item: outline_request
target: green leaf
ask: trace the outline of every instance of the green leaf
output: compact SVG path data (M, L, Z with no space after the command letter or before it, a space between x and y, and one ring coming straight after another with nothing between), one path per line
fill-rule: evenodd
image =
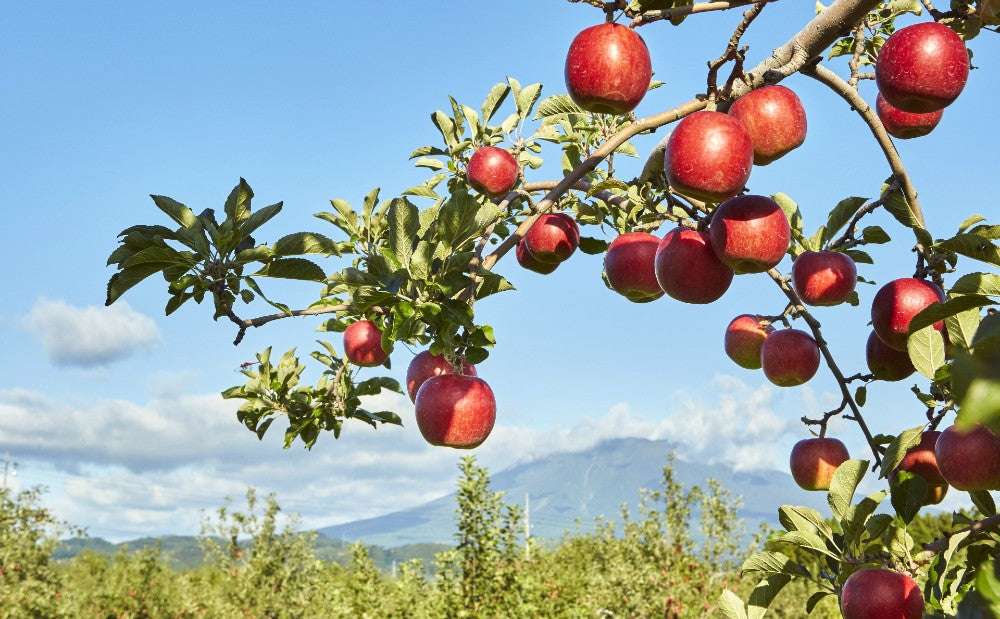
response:
M491 89L482 106L481 111L482 122L488 124L502 104L511 90L507 83L497 83Z
M882 490L868 496L858 503L849 507L846 512L841 524L842 528L844 532L845 544L853 544L858 542L861 534L865 529L866 523L888 494L888 491Z
M903 193L900 189L896 188L886 195L883 200L883 206L897 221L910 228L919 228L920 225Z
M515 289L514 285L510 283L507 279L491 271L480 271L479 276L482 280L479 284L476 291L476 298L481 299L496 293L503 292Z
M746 607L738 595L726 588L720 596L718 603L718 608L726 619L748 619Z
M970 227L978 223L987 220L984 216L978 214L974 214L962 222L959 227L958 230L959 233L965 232Z
M806 613L811 614L820 601L834 594L828 591L822 590L814 593L808 599L806 606ZM819 12L821 8L816 11Z
M763 551L755 553L746 559L741 568L742 573L760 573L766 575L780 573L791 575L807 575L808 571L802 566L797 563L781 552L767 551Z
M252 189L242 177L239 182L233 189L225 202L224 211L228 219L231 220L237 229L241 229L244 222L248 219L251 209L251 202L253 195Z
M970 497L977 509L986 517L990 517L996 515L997 512L995 503L989 491L981 490L969 491Z
M850 221L853 217L867 202L866 198L853 196L841 200L830 212L822 237L821 245L824 245L834 238Z
M867 226L862 231L862 237L865 243L874 244L883 244L891 241L891 237L879 226Z
M924 426L919 426L914 428L908 429L899 434L889 445L883 458L881 465L881 477L886 478L897 468L908 450L916 445L920 442Z
M458 137L456 134L456 127L455 122L442 111L438 110L431 114L432 121L441 134L445 142L450 148L458 142Z
M618 179L614 178L609 178L593 184L588 190L586 194L586 198L592 197L598 193L604 191L615 189L626 191L629 189L629 185Z
M588 237L580 237L579 244L579 248L584 254L594 255L601 254L607 251L609 245L605 240Z
M331 255L341 255L339 246L336 242L322 234L310 232L297 232L281 237L273 246L274 254L278 256L292 256L308 254Z
M852 502L854 493L864 476L869 463L868 461L851 459L841 464L834 473L828 495L828 502L837 520L843 519Z
M107 287L106 305L109 306L120 297L128 290L146 278L160 271L164 268L170 265L163 263L146 263L131 267L125 268L113 274L109 280Z
M1000 378L987 376L979 376L971 379L960 403L960 420L964 423L978 423L986 425L996 433L1000 434Z
M244 222L240 229L240 233L243 238L250 236L255 231L280 212L283 207L283 201L267 206L251 213Z
M541 93L542 88L541 84L536 83L525 87L515 95L515 105L519 115L523 119L527 118L538 99Z
M911 333L907 341L907 351L911 361L916 369L924 376L933 380L936 372L945 362L945 347L942 333L931 326L927 326L914 333Z
M748 612L748 619L759 619L765 615L767 609L771 604L778 593L791 581L792 577L786 574L773 574L766 577L759 582L749 596L747 608Z
M981 321L980 311L977 307L954 315L947 318L945 322L949 338L952 344L961 348L967 349L971 347L972 340Z
M950 250L958 254L995 265L1000 266L1000 248L986 237L971 233L961 233L949 239L935 244L938 249Z
M991 273L969 273L959 278L950 289L949 293L953 295L958 294L975 294L991 296L1000 296L1000 275Z
M896 482L892 484L892 493L891 502L896 512L905 523L909 524L925 503L929 487L924 478L906 471L902 471L897 474Z
M791 229L801 234L803 227L803 221L800 210L797 203L786 194L780 192L771 196L772 198L781 208L789 222ZM808 246L807 249L815 249Z
M586 112L575 103L568 94L561 94L548 97L539 104L536 112L535 119L543 119L566 114L585 114Z
M861 250L853 249L849 249L844 252L853 259L855 263L862 264L874 264L874 261L868 253Z
M269 263L252 275L279 278L322 282L326 278L325 273L320 266L304 258L282 258Z
M934 302L912 318L908 328L911 336L917 332L949 317L968 310L997 304L987 296L976 294L968 294L947 299L944 303Z
M189 228L198 226L198 218L188 207L166 196L155 195L151 195L151 197L158 208L169 216L177 223L184 227Z
M387 241L388 247L395 255L404 267L408 266L413 252L419 227L419 215L417 207L404 197L391 200L387 215L388 221Z

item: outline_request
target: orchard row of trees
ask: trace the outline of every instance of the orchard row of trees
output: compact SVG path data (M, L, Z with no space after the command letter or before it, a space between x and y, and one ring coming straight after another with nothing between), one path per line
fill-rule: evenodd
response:
M386 367L396 343L424 350L410 363L406 384L421 434L431 444L471 449L488 438L497 416L495 395L474 366L487 358L498 334L475 316L477 302L514 287L496 267L512 252L521 267L558 278L558 265L578 250L603 255L607 287L635 302L711 303L721 299L735 277L757 273L762 286L776 286L788 302L765 313L740 315L728 328L726 348L733 360L783 388L804 384L825 364L840 388L842 404L830 412L805 411L802 443L791 453L790 468L803 489L829 492L833 527L816 511L780 506L783 528L741 567L760 579L747 600L728 590L719 602L734 619L760 617L786 585L817 589L798 614L834 598L848 619L888 616L918 617L927 610L951 615L990 572L985 560L997 554L1000 523L990 491L1000 489L1000 316L1000 226L975 213L961 214L953 234L928 229L917 192L922 183L951 181L911 177L893 139L925 139L971 78L969 41L1000 26L996 0L954 0L944 9L927 0L839 0L823 6L787 41L775 41L753 66L743 39L774 0L573 0L602 22L575 35L565 58L566 93L541 98L542 86L509 79L493 86L476 109L450 98L450 109L430 115L442 141L412 151L414 164L429 171L426 181L385 201L374 188L356 209L340 198L318 215L324 231L293 232L268 245L253 236L282 210L280 203L253 210L251 187L241 179L219 213L195 210L166 196L153 196L154 204L178 226L139 225L124 229L110 258L109 305L151 274L167 280L167 315L191 300L213 304L215 318L235 325L237 345L247 331L287 318L321 316L320 331L343 333L343 351L327 340L311 355L323 372L314 385L301 380L307 368L293 349L274 359L269 348L243 371L248 381L223 393L240 402L237 420L262 439L276 420L287 422L283 442L311 447L325 431L338 437L348 419L374 425L403 423L394 412L366 410L362 397L404 388L390 376L369 376L363 368ZM852 108L874 151L884 156L887 179L866 197L831 195L824 225L807 232L802 211L786 194L753 192L753 168L774 164L806 139L806 113L795 93L778 83L797 72L815 80ZM709 58L704 91L670 103L651 75L656 64L639 33L655 28L695 26L702 13L742 10L734 30L717 35L721 56ZM815 314L815 306L858 305L856 263L875 264L865 245L890 243L915 256L913 272L875 273L880 288L859 326L858 343L867 337L869 374L843 372ZM900 381L915 375L913 416L889 435L872 434L863 411L872 380ZM916 547L908 528L923 506L941 500L947 488L969 493L983 519L957 522L949 533ZM313 281L319 298L299 310L264 293L265 277ZM839 415L851 421L867 443L870 459L851 459L839 438L827 436L828 422ZM632 179L615 162L639 153L630 139L672 128ZM854 503L855 490L867 474L877 474L883 489ZM643 98L661 100L664 111L641 119L631 113ZM546 151L561 162L561 178L538 179ZM864 223L880 210L891 215L903 235ZM872 78L879 89L876 102L866 102L858 85ZM345 259L330 273L311 257ZM246 319L244 312L263 304L273 312ZM777 269L784 258L792 258L791 277Z
M685 487L674 478L672 465L665 466L659 489L642 491L637 514L624 508L616 520L597 520L592 532L569 534L554 542L533 540L525 547L519 507L505 503L501 494L490 489L487 471L464 457L457 489L454 549L438 554L431 565L417 559L400 565L394 577L376 569L366 547L355 543L347 565L317 560L313 550L315 533L298 532L294 517L282 528L278 521L279 507L273 495L262 502L250 490L245 511L224 507L207 519L201 540L205 564L194 569L174 570L159 550L123 551L111 556L86 551L69 560L57 562L50 558L65 527L43 505L39 489L17 493L0 488L0 618L28 617L397 617L402 618L485 617L718 617L717 598L726 587L747 594L756 581L739 573L736 558L755 542L748 540L735 508L740 501L712 479L702 487ZM773 604L780 616L795 616L815 591L801 583L789 586ZM952 525L949 516L925 516L910 524L916 541L931 540ZM836 603L831 599L818 603L814 617L837 617ZM1000 591L990 602L1000 606Z

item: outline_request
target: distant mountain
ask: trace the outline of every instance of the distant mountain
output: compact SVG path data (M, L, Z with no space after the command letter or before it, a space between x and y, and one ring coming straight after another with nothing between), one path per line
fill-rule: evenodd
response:
M615 439L603 442L586 451L553 454L491 475L492 489L505 491L505 501L529 507L531 535L543 538L559 538L565 531L591 531L596 517L618 520L623 502L635 514L640 488L657 489L661 486L662 471L673 448L671 442L640 439ZM727 466L676 460L674 466L675 478L687 487L698 485L704 487L707 479L714 478L744 502L739 514L746 522L748 531L754 531L760 522L777 524L777 505L788 503L811 506L826 513L825 493L807 493L797 487L789 474L777 471L736 471ZM455 494L450 494L420 506L372 518L318 529L320 534L346 542L357 540L389 548L405 544L452 543Z

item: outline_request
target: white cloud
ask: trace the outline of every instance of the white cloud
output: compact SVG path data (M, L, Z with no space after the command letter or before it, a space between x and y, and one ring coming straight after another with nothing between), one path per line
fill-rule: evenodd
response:
M120 301L110 307L87 306L77 307L60 300L40 298L24 320L27 328L40 336L47 356L55 365L91 367L103 366L158 343L160 339L159 332L153 320L131 308L126 302Z
M406 426L373 429L359 422L346 424L340 441L324 434L310 452L297 445L282 450L282 424L279 419L262 441L238 424L235 417L236 402L223 400L218 394L194 395L164 388L144 404L109 399L82 406L63 405L41 394L20 390L0 391L0 444L22 463L22 483L44 483L52 489L52 506L62 518L90 529L91 534L120 540L142 535L198 532L203 510L215 510L228 495L239 505L247 486L256 486L262 495L274 491L284 511L301 513L305 527L321 527L378 515L418 505L452 491L460 458L470 452L428 447L412 420L412 406L404 395L384 394L366 403L374 409L395 410ZM481 464L496 472L515 464L554 453L587 449L606 439L631 437L676 441L680 457L729 464L741 470L784 468L775 445L788 425L771 411L771 387L752 388L735 379L720 377L710 398L677 392L664 413L649 414L633 411L626 403L617 404L601 418L581 417L575 425L545 428L498 425L489 440L473 452Z

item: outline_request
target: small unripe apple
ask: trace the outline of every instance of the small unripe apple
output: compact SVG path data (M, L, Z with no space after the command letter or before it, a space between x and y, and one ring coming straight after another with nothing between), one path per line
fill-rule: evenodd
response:
M801 385L810 380L816 373L820 364L820 350L814 338L803 331L795 329L782 329L768 335L761 346L761 366L766 377L775 385L786 387Z
M569 48L565 66L565 80L569 94L577 105L589 112L621 115L632 111L646 94L652 77L651 61L648 50L641 36L631 28L613 23L605 23L587 28L576 35Z
M742 122L753 143L754 165L766 165L783 156L803 143L806 137L807 125L805 110L798 96L790 89L781 85L770 85L752 91L738 98L731 106L728 113Z
M611 288L631 301L641 303L656 300L664 294L657 281L655 273L655 255L661 239L651 234L643 232L631 232L621 235L612 241L607 250L604 261L605 272Z
M900 278L885 284L876 294L872 303L871 317L873 327L879 338L889 346L905 352L908 336L909 325L913 317L933 303L944 301L944 293L936 284L915 278ZM936 330L943 330L944 322L940 321L934 324Z
M434 355L427 351L422 351L411 360L406 373L406 383L407 391L412 402L416 401L416 395L421 385L429 378L444 374L455 374L455 368L448 361L444 355ZM462 359L462 374L473 376L477 375L475 367Z
M565 213L545 213L539 217L528 231L524 238L525 247L538 262L557 263L567 260L579 246L579 228L575 220Z
M777 265L787 252L791 237L790 226L786 216L777 203L769 197L749 194L733 198L720 205L713 215L709 230L712 246L720 260L739 274L764 272Z
M483 146L476 150L467 164L467 178L470 186L477 191L493 198L499 198L504 196L513 189L518 180L519 168L517 161L511 153L504 149L492 146Z
M906 379L916 371L907 352L895 349L885 344L873 330L868 337L866 348L866 359L869 370L876 379L887 381L898 381Z
M675 191L690 197L711 202L721 202L734 196L742 191L751 173L753 162L753 144L742 122L725 113L710 111L698 111L681 120L669 136L665 151L664 167L668 182Z
M857 281L857 270L853 259L845 253L829 251L806 251L798 256L793 263L792 274L794 289L804 304L815 306L830 306L840 304L847 300L855 289Z
M885 129L890 135L899 139L910 139L924 136L930 133L937 125L943 116L943 110L926 113L919 113L905 112L894 107L886 101L880 93L876 98L876 112Z
M819 437L800 440L793 446L790 456L790 470L795 481L802 488L809 491L824 490L829 490L832 477L839 466L849 459L849 454L845 445L838 439L827 437Z
M683 302L697 304L707 304L719 299L729 287L734 276L733 270L721 262L713 250L706 233L689 228L680 226L669 233L661 240L656 252L654 261L655 275L659 285L668 296Z
M921 619L924 615L924 600L921 590L914 580L908 575L888 569L869 568L856 571L845 581L840 600L840 606L844 619Z
M879 91L888 103L903 112L926 113L942 109L952 103L959 95L966 84L970 67L968 52L964 42L955 32L943 24L935 22L923 22L896 30L880 49L875 69L876 83Z
M952 487L963 491L1000 489L1000 438L984 425L977 425L968 432L961 431L953 425L943 431L936 442L935 453L938 466L942 475Z
M760 323L758 316L744 314L733 319L727 327L724 339L724 346L726 354L738 365L747 369L761 369L761 348L766 337L775 332L775 328L769 325L765 326Z
M343 339L345 355L350 362L361 367L373 367L383 364L389 356L382 347L381 340L382 332L370 320L360 320L348 326L344 333Z
M526 247L524 237L518 243L515 252L518 263L524 268L540 274L549 274L556 270L560 263L556 262L549 263L540 261L535 258Z
M427 379L417 392L415 403L415 416L418 428L426 441L433 445L465 449L471 449L481 444L492 431L496 416L496 404L494 395L488 384L479 377L455 374L443 374Z

